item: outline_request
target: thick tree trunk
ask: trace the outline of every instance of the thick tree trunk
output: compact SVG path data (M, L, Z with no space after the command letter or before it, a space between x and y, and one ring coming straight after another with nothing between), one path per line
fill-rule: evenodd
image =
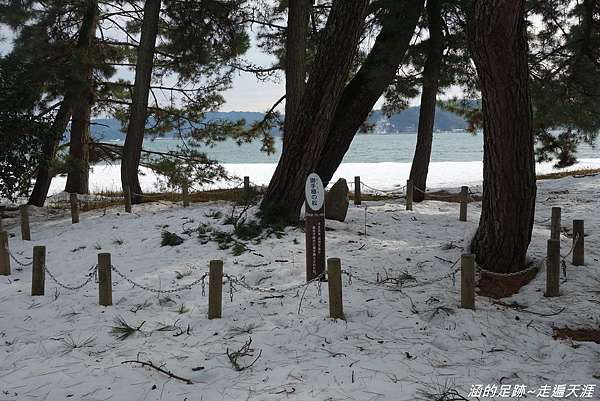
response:
M418 203L423 200L431 154L435 116L443 49L443 22L441 14L441 0L429 0L427 4L428 23L430 36L427 53L427 57L423 72L421 101L416 146L410 173L410 177L416 190L413 195L413 200Z
M91 109L94 103L93 64L93 48L99 12L97 0L88 0L85 4L85 10L73 62L74 70L71 82L66 83L72 87L73 99L73 112L71 128L69 157L70 156L68 176L65 191L72 193L84 194L89 193L89 154Z
M136 71L129 122L123 152L121 168L121 177L123 189L130 188L132 203L138 203L142 201L141 197L142 191L139 181L138 173L144 137L147 115L148 99L151 82L154 61L154 57L160 12L161 0L146 0L140 40L137 56Z
M89 94L88 96L80 98L80 102L74 107L72 117L69 156L69 168L65 191L71 193L85 194L89 193L89 161L90 129L91 110L93 102L93 95Z
M477 262L485 269L500 273L517 272L525 267L527 250L531 237L535 207L536 190L531 111L528 84L527 44L524 11L524 0L476 0L470 36L472 50L481 86L484 124L483 197L482 212L477 233L472 244L472 249L476 254Z
M284 131L284 148L287 141L287 126L289 122L293 117L299 105L304 93L306 74L306 50L309 15L311 4L310 0L297 0L289 2L288 8L288 18L286 44L285 69L286 83L286 97Z
M44 159L38 167L34 187L28 201L28 204L40 207L43 207L48 194L52 179L54 175L51 170L50 165L56 158L59 146L71 117L71 107L67 99L64 99L54 119L52 128L53 138L43 146Z
M341 163L356 133L367 118L377 101L393 80L409 46L418 21L423 9L424 0L395 0L384 3L389 10L384 16L382 29L377 38L371 51L359 70L345 88L323 150L319 157L317 172L326 184L330 181L333 175Z
M304 187L306 177L317 168L319 157L325 145L328 133L331 127L337 107L351 68L351 64L356 54L360 36L363 30L369 0L337 0L333 3L315 60L313 64L302 100L293 118L289 121L287 133L288 141L261 205L265 220L293 222L298 221L304 198Z

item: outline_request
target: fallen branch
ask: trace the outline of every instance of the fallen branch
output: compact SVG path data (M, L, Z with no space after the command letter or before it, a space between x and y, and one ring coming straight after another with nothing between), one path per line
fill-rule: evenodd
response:
M123 364L130 363L139 364L143 366L149 367L158 371L170 377L181 381L187 384L193 384L193 383L190 379L184 378L173 373L153 364L151 361L146 362L137 360L127 360L120 363Z

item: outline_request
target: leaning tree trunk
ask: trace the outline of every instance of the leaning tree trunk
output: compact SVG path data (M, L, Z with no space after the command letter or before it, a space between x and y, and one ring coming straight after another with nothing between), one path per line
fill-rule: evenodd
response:
M93 66L93 47L99 12L97 0L88 0L85 5L85 11L73 62L74 69L72 81L66 85L70 85L73 96L73 111L71 126L68 175L65 192L84 194L89 193L89 162L90 126L91 110L94 103Z
M372 49L359 70L345 88L328 135L326 143L319 157L317 172L326 185L329 182L342 161L354 137L361 125L365 122L377 101L396 76L397 70L403 59L413 37L416 26L423 9L424 0L396 0L385 6L389 8L384 15L381 31L378 35Z
M428 0L427 9L430 36L428 42L427 57L423 72L421 101L416 146L410 173L410 178L417 189L413 195L413 200L418 203L423 200L431 154L435 116L443 49L443 22L441 14L441 0Z
M286 132L288 123L292 120L304 93L306 74L306 52L307 36L309 17L309 10L312 4L307 0L296 0L289 2L288 8L288 21L286 43L285 68L286 88L285 120L284 125L284 135L283 139L284 147L288 139Z
M121 179L124 192L128 187L131 194L132 203L140 203L142 191L139 181L138 173L142 151L147 115L148 99L152 75L161 4L161 0L147 0L144 7L144 15L139 46L137 56L135 81L133 90L132 103L128 128L123 150L123 155L121 167Z
M320 155L325 145L327 136L332 124L335 112L350 71L352 62L356 54L360 36L363 30L369 0L334 0L300 105L289 122L287 131L288 141L261 204L264 220L269 221L294 222L298 221L304 197L304 184L308 175L316 170Z
M487 270L502 273L516 272L524 268L533 225L536 190L531 111L528 84L527 44L524 11L524 0L476 0L474 10L470 43L481 86L484 127L483 188L482 212L477 233L471 245L478 263Z
M54 175L51 169L51 164L56 158L59 146L71 117L71 105L65 97L54 119L51 130L53 134L51 139L45 144L42 149L44 156L38 167L34 186L29 198L28 204L40 207L43 207L48 194L52 179Z

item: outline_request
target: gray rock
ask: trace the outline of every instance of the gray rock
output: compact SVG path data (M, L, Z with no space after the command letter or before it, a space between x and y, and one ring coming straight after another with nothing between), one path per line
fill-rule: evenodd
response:
M336 220L343 222L346 217L349 205L348 197L349 191L346 180L342 178L337 181L326 194L325 205L325 215L326 219Z

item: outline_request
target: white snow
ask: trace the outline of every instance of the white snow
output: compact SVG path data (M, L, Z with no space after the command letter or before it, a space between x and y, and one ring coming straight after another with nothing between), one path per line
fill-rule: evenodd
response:
M388 162L384 163L342 163L333 178L333 182L339 178L344 178L350 183L354 183L354 176L360 176L362 181L371 187L383 190L391 190L402 187L406 184L410 171L411 163L403 163ZM430 188L457 187L464 185L474 186L482 183L482 161L471 161L469 162L435 162L430 164L428 175L428 184ZM90 174L90 188L91 192L114 191L121 191L120 170L120 165L96 165ZM238 177L249 176L252 182L258 185L268 185L277 164L223 164L230 174ZM586 168L600 168L600 159L581 159L576 165L560 170L553 169L553 163L547 162L537 164L536 169L538 174ZM157 177L151 170L142 167L141 172L140 183L144 191L152 191L156 189ZM66 176L54 178L49 194L55 194L63 191L66 181ZM228 183L217 183L213 188L222 188L227 187Z
M99 307L97 283L74 292L57 287L47 275L45 297L30 297L31 268L14 269L10 277L0 277L0 400L264 400L433 400L421 393L452 387L466 398L472 384L525 384L530 389L557 384L600 384L600 344L552 339L552 326L600 327L600 250L598 177L539 181L536 221L529 255L538 260L544 257L552 206L563 206L563 226L570 230L574 218L586 219L586 266L574 267L567 258L567 278L561 282L562 297L544 299L545 271L506 302L518 301L530 312L546 314L566 309L555 316L545 317L496 305L488 298L476 296L476 311L459 309L460 272L452 279L451 263L457 260L477 226L481 204L469 204L469 222L458 222L458 205L433 201L415 204L413 212L406 212L402 201L366 202L366 207L351 206L346 223L327 221L327 256L342 259L342 267L356 276L350 286L345 275L343 293L346 321L328 319L327 283L309 285L298 313L302 290L288 293L282 298L264 298L269 295L236 287L230 303L228 285L224 285L223 319L207 320L207 301L199 287L169 295L173 302L130 285L113 273L113 307ZM225 272L264 288L283 289L304 282L304 233L290 227L281 240L273 237L249 246L252 250L240 256L181 233L204 222L228 231L232 229L207 215L212 211L231 212L231 203L197 203L186 209L177 204L148 204L136 207L132 215L115 208L82 213L80 225L72 225L66 214L47 221L40 212L33 216L32 241L21 241L17 226L9 226L11 251L20 260L29 261L34 244L47 246L47 267L61 280L73 285L84 280L99 252L111 252L113 264L138 283L164 289L191 282L206 273L210 259L223 259ZM360 173L366 182L382 187L394 175L402 184L404 167L386 165L359 171L346 164L340 174L350 178ZM240 372L234 370L225 352L239 349L251 336L255 357L263 351L253 367ZM412 274L416 279L401 290L362 283L358 278L374 281L386 275ZM143 322L142 332L120 342L110 332L116 315L137 326ZM136 359L150 361L194 382L190 386L151 369L121 362ZM161 231L165 227L187 239L180 247L160 247ZM469 163L454 174L467 182L477 178ZM70 337L79 343L91 337L89 346L68 351L63 342ZM178 325L185 333L156 331L164 325ZM567 254L572 240L562 236L562 252ZM437 176L444 167L436 164L431 174L433 187ZM175 272L189 269L192 274L177 281ZM257 168L251 171L253 181L261 181ZM180 304L191 310L179 315ZM247 356L242 363L249 364L255 359Z

